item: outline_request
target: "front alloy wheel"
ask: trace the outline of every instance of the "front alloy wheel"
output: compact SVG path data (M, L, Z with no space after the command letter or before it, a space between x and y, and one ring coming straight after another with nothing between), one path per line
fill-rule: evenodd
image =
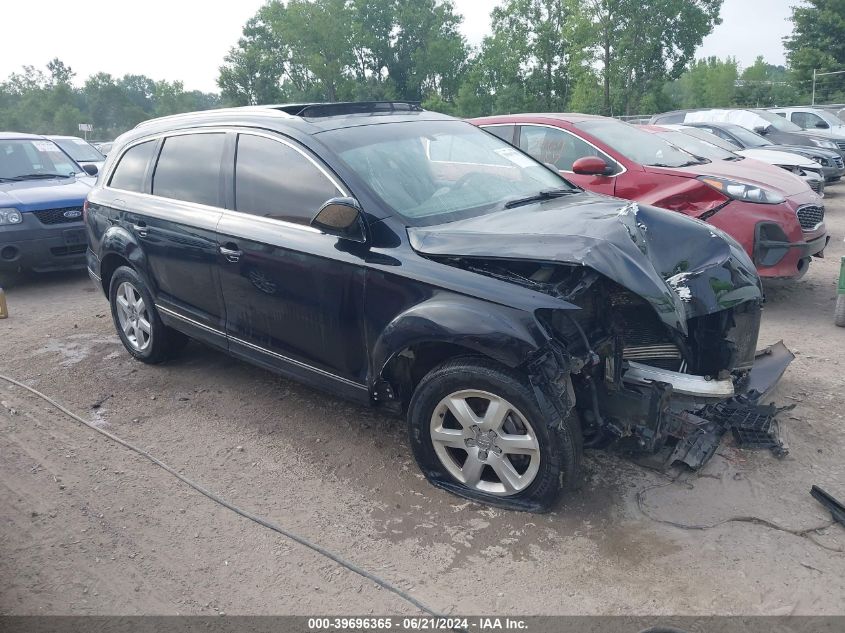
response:
M508 496L525 490L534 480L539 470L541 457L538 440L528 420L518 409L504 398L485 391L461 390L447 396L440 401L431 417L430 432L435 453L444 467L456 480L473 489L495 495Z
M540 512L550 510L562 488L570 489L577 485L581 446L580 426L576 417L561 418L556 408L540 402L526 375L481 357L459 357L448 361L428 372L417 384L408 407L408 424L411 446L422 472L433 485L467 498L509 509Z

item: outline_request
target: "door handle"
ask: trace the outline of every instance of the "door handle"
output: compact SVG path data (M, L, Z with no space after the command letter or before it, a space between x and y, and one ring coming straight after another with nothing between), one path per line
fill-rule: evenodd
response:
M146 237L148 233L148 228L146 222L141 221L136 224L133 224L132 227L135 231L140 237Z
M237 249L236 245L230 243L225 246L220 246L219 249L220 253L230 262L237 263L242 255L242 251ZM231 246L235 248L226 248Z

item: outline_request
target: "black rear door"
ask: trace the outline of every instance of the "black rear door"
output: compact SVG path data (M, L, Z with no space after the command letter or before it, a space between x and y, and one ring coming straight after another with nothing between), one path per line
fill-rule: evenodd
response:
M147 275L154 289L156 303L163 320L205 341L225 347L225 314L217 273L217 249L216 228L223 211L223 192L222 165L226 136L223 131L171 135L155 141L157 157L151 164L147 177L147 194L139 196L121 196L126 208L123 218L126 228L135 235L145 255ZM119 175L119 164L114 177Z

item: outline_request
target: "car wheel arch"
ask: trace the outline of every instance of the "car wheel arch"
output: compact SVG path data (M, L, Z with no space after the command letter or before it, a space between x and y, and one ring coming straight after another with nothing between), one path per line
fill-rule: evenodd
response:
M548 345L547 335L537 322L534 314L467 298L456 297L455 300L432 299L417 305L396 317L384 329L372 348L371 364L376 381L384 381L393 386L398 399L405 404L410 397L408 391L431 369L453 358L471 356L484 358L508 369L515 369L523 365ZM451 327L443 327L449 320Z
M146 257L143 250L137 242L135 237L125 229L115 225L105 232L100 241L99 255L100 259L100 276L104 290L108 294L110 279L116 269L123 264L129 266L146 278L147 266Z

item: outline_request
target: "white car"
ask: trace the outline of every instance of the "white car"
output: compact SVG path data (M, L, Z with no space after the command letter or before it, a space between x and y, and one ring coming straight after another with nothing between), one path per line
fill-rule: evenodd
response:
M732 144L709 132L699 128L675 124L663 124L659 127L678 131L729 152L780 167L804 178L813 190L820 195L824 196L825 180L822 167L818 162L804 156L789 152L756 148L738 149Z
M773 108L769 111L783 117L802 128L817 133L824 134L826 132L832 133L838 137L845 135L845 122L833 113L825 109L812 107L791 107L787 108Z

